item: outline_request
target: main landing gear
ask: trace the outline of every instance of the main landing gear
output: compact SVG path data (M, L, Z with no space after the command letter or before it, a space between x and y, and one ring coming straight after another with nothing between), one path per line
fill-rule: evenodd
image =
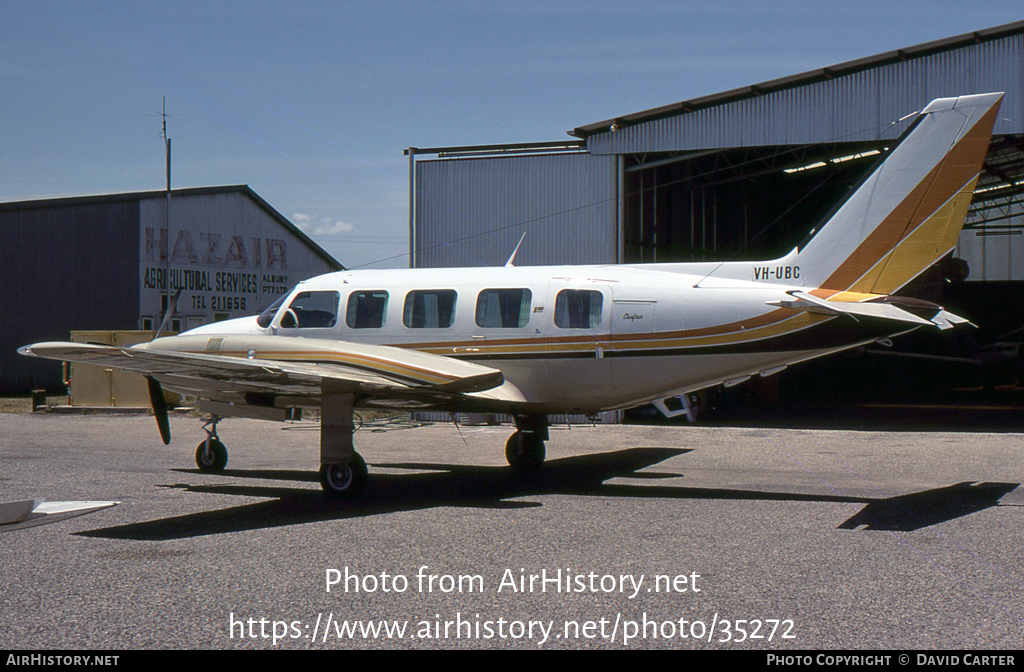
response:
M354 449L352 437L354 430L354 395L350 392L344 392L340 384L326 377L321 384L321 457L320 480L322 488L327 496L336 499L353 499L359 497L365 488L368 479L366 463Z
M348 463L340 463L322 464L320 470L320 480L322 488L329 497L340 499L351 499L357 497L365 487L368 478L367 467L363 457L354 451L352 458Z
M511 435L506 443L506 459L512 468L519 471L532 471L540 468L543 464L546 456L545 441L549 438L548 431L547 417L542 415L515 415L517 431Z

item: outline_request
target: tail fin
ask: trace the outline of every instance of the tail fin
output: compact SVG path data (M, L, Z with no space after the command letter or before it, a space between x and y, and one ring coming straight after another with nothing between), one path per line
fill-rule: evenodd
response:
M794 251L803 286L842 292L890 294L912 280L955 247L988 147L1003 93L937 99L927 106L900 142L859 187L813 235L806 244Z

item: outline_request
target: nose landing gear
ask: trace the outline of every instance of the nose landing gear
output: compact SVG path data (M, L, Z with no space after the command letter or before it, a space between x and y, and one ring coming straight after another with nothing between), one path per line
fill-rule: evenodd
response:
M219 472L225 469L228 459L228 454L225 446L219 439L216 432L216 427L222 417L216 415L212 415L203 425L203 429L207 432L207 438L198 445L196 453L196 462L199 469L204 472Z

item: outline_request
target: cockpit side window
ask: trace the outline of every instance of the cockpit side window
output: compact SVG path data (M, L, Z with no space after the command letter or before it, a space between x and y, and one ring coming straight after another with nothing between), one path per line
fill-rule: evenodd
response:
M564 329L595 329L600 325L602 313L602 295L600 291L586 290L571 290L567 289L559 292L556 297L554 320L557 327Z
M284 302L288 295L286 294L280 297L257 317L257 322L260 327L264 329L270 326L277 311Z
M349 294L346 316L346 323L351 329L379 328L383 327L385 320L389 293L380 289L373 291L356 291Z
M415 290L408 293L405 298L403 314L403 323L410 328L448 328L452 326L455 314L456 294L455 290Z
M521 328L527 325L530 315L532 294L530 289L485 289L479 293L476 309L476 325L485 328Z
M337 322L338 306L340 298L339 292L333 291L305 291L299 293L293 298L280 321L280 327L285 328L327 328L335 326Z

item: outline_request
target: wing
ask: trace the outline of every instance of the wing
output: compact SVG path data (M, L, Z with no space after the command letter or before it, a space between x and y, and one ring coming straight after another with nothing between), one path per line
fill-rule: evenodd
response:
M21 354L51 359L98 365L137 373L154 378L172 389L203 398L236 401L253 394L308 398L319 397L323 381L331 380L333 390L368 397L422 402L438 401L493 389L502 385L505 380L499 370L445 357L389 346L359 344L342 341L258 335L213 337L183 335L158 339L150 343L127 347L61 342L40 343L18 349Z

